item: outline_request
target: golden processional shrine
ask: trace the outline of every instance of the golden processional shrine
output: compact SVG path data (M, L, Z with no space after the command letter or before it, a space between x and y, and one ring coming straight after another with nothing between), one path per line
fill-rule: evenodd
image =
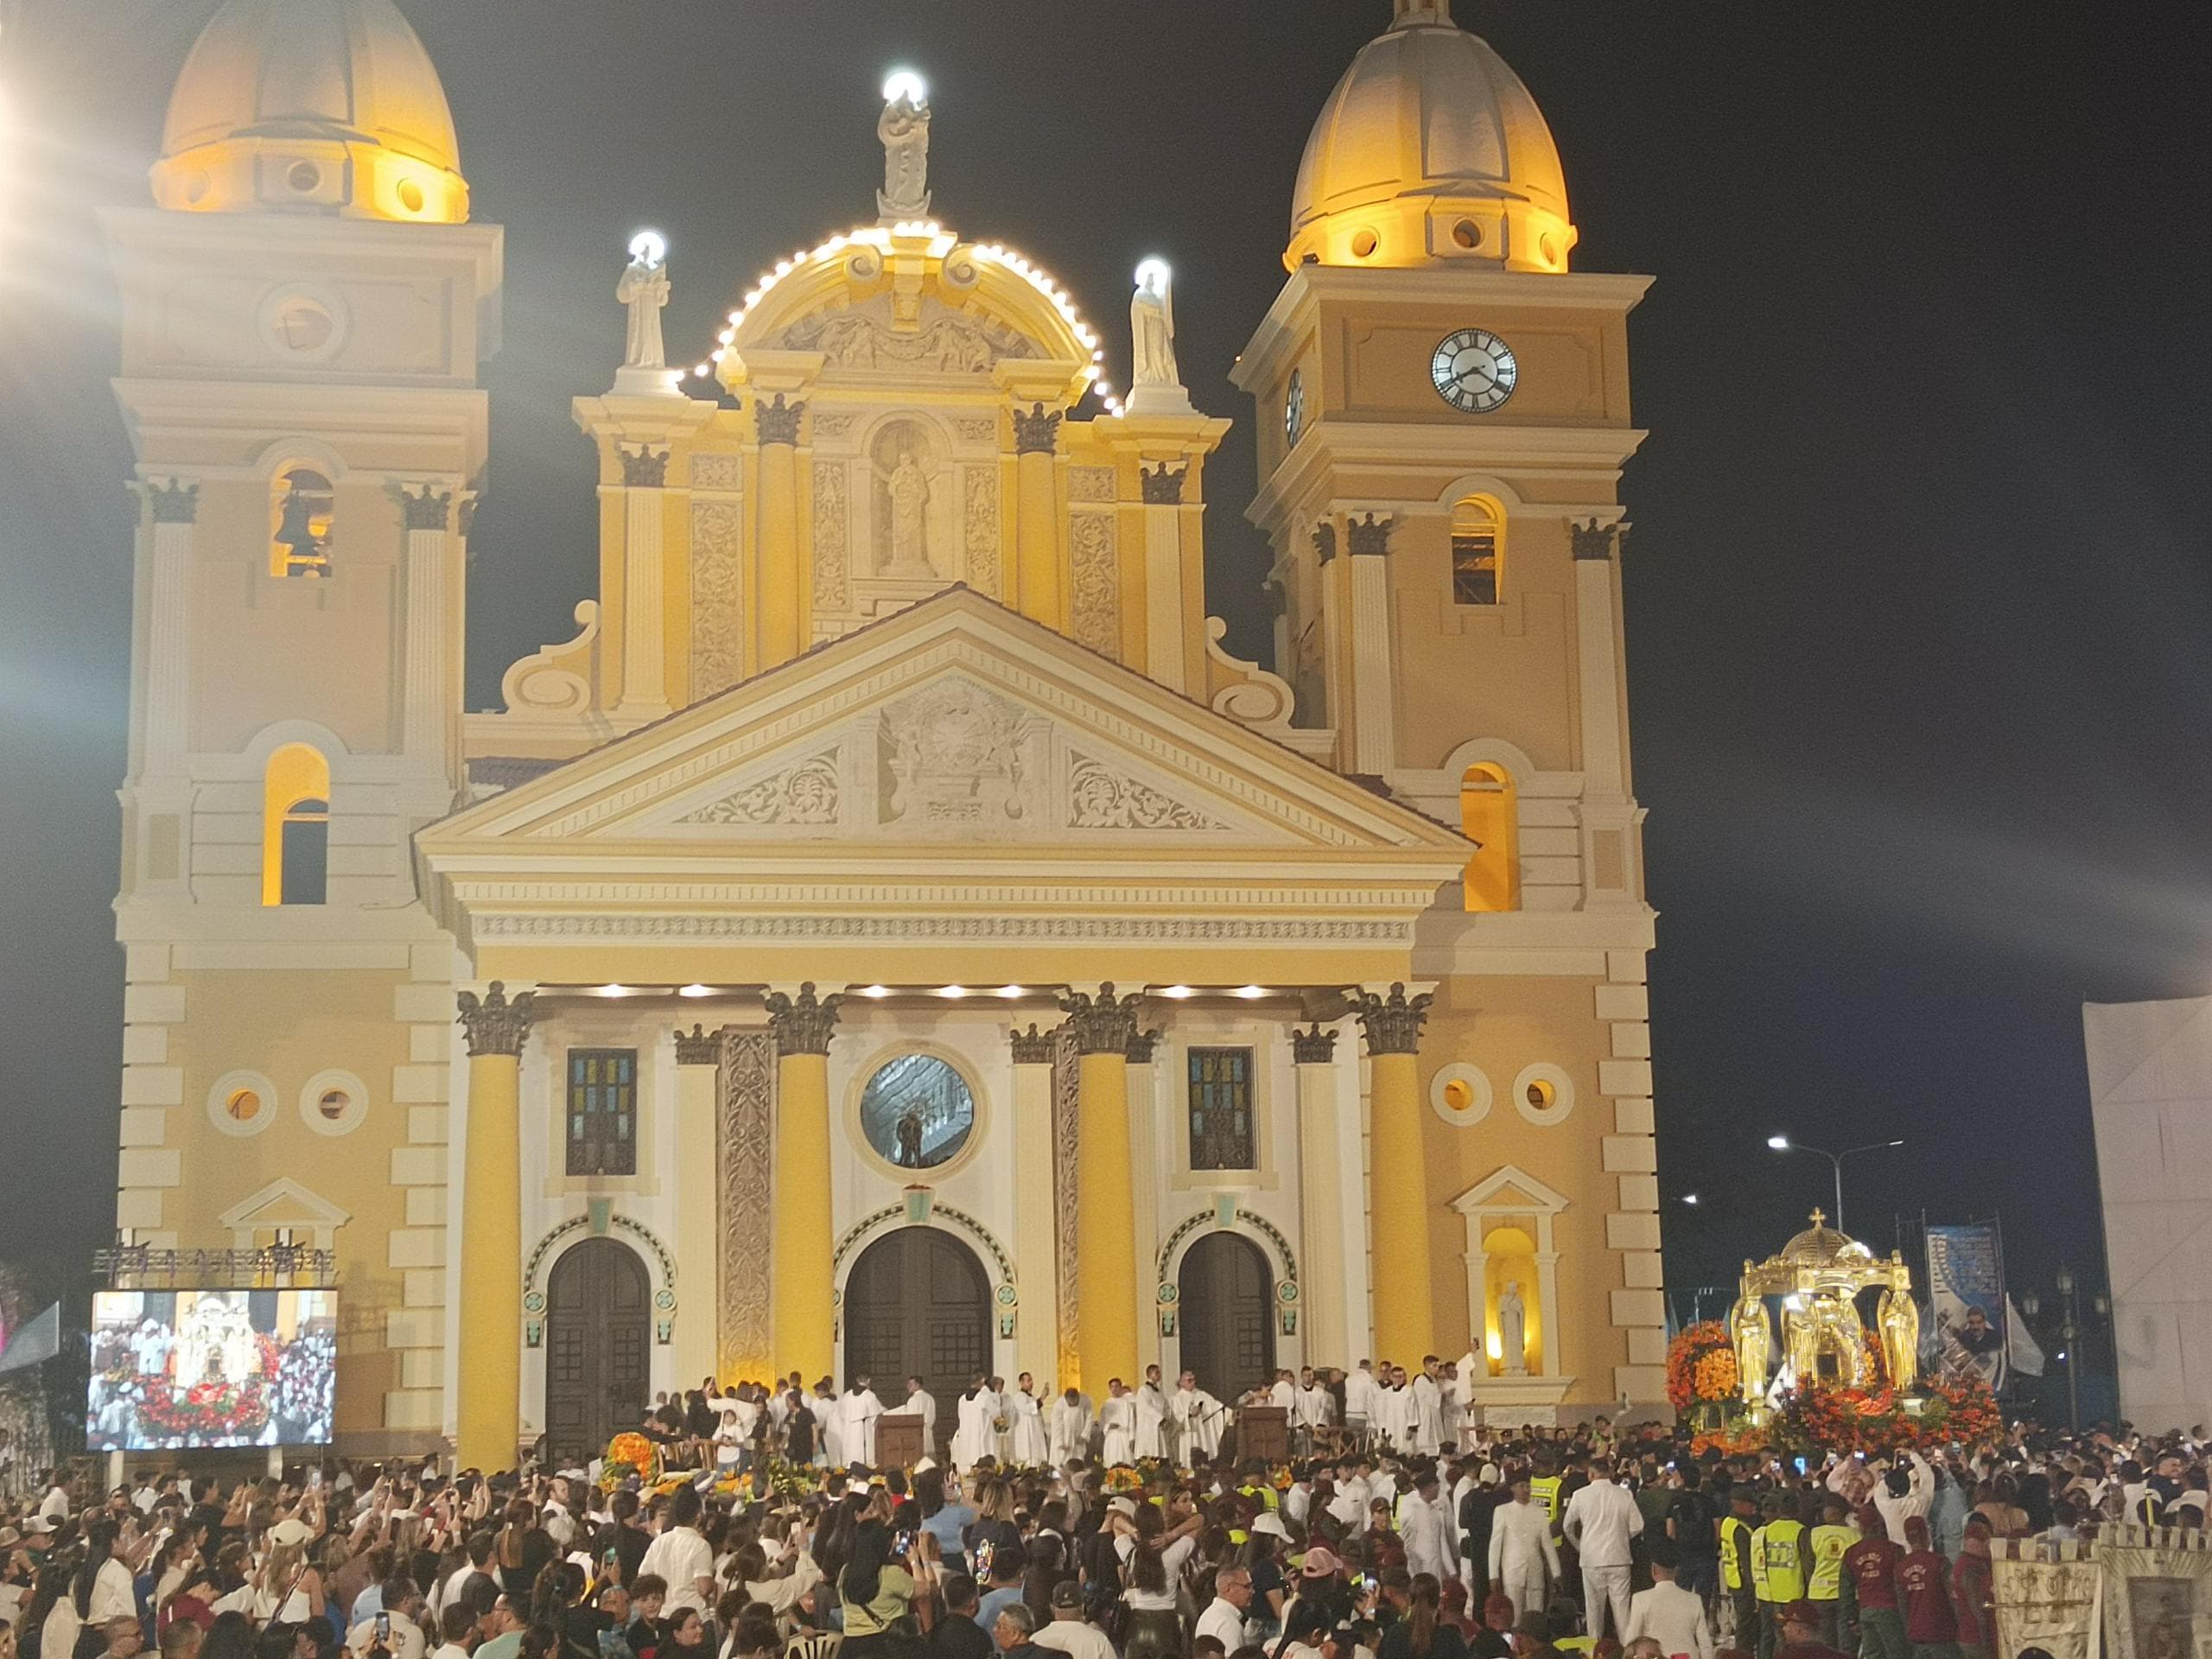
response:
M580 378L574 410L597 466L601 575L569 638L511 666L498 712L463 711L467 539L487 440L480 365L499 346L501 232L476 222L439 78L391 0L234 0L230 1L182 67L148 207L108 219L125 306L120 398L140 456L133 715L118 919L128 972L117 1215L121 1243L152 1253L295 1245L333 1253L340 1313L338 1440L358 1453L436 1448L494 1467L543 1433L561 1452L590 1450L659 1390L783 1374L922 1376L944 1402L979 1370L1052 1389L1189 1369L1224 1400L1277 1366L1469 1357L1473 1411L1521 1423L1663 1400L1664 1330L1644 966L1652 938L1628 757L1616 485L1631 452L1625 322L1647 280L1578 271L1558 154L1522 84L1437 0L1400 0L1319 113L1292 204L1284 288L1235 367L1258 442L1273 668L1230 656L1203 575L1206 466L1230 424L1193 406L1175 356L1170 271L1148 262L1111 329L1009 245L938 217L926 157L932 111L917 79L895 75L877 112L886 169L823 208L823 241L743 282L725 330L666 362L670 245L648 232L608 263L610 381Z

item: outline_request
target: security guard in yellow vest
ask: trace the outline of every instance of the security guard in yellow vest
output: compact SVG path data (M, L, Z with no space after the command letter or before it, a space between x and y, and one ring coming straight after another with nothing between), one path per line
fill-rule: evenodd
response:
M1531 1478L1531 1500L1546 1510L1554 1545L1560 1541L1559 1524L1562 1508L1561 1493L1562 1479L1548 1455L1540 1453L1535 1466L1537 1472Z
M1821 1521L1810 1529L1804 1544L1809 1562L1807 1597L1821 1612L1821 1641L1826 1646L1840 1649L1847 1619L1847 1577L1843 1567L1843 1555L1860 1537L1857 1529L1850 1522L1849 1504L1840 1495L1829 1494L1820 1504Z
M1748 1653L1756 1647L1759 1611L1755 1590L1756 1560L1751 1547L1758 1512L1757 1495L1748 1482L1738 1482L1730 1491L1730 1512L1720 1522L1720 1582L1733 1611L1735 1646Z
M1758 1659L1770 1659L1780 1642L1779 1610L1805 1597L1807 1580L1804 1524L1796 1517L1794 1501L1783 1493L1770 1493L1760 1506L1764 1522L1753 1534L1752 1546L1754 1582L1759 1609Z

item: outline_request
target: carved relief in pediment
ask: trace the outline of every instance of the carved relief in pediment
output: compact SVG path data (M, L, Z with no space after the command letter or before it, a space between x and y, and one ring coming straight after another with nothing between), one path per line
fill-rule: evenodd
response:
M1003 359L1028 359L1039 355L1036 345L1018 331L988 319L952 310L933 301L925 304L918 327L912 330L895 329L873 301L868 305L806 316L783 331L775 343L782 349L822 352L830 368L866 372L893 372L920 369L949 373L982 373Z
M881 822L923 833L1008 833L1040 828L1051 725L1047 720L963 678L949 677L892 703L884 709L880 722L880 759L888 785L880 793Z

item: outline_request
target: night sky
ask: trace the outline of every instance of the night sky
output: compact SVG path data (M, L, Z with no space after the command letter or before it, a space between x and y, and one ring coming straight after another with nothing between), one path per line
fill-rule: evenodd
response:
M1670 1283L1706 1284L1777 1243L1830 1189L1825 1161L1764 1150L1777 1129L1829 1147L1904 1135L1910 1147L1853 1163L1847 1220L1886 1249L1897 1217L2002 1217L2015 1284L2046 1283L2061 1258L2102 1274L2078 1005L2212 989L2212 577L2208 576L2207 156L2199 48L2177 8L1458 0L1545 109L1565 159L1582 269L1656 276L1630 327L1637 418L1652 435L1628 474L1627 632L1637 772L1659 931L1652 1012ZM1249 410L1226 372L1281 285L1291 186L1308 125L1355 50L1389 20L1388 0L402 0L445 77L479 218L506 226L505 349L491 365L493 461L472 549L469 702L488 707L508 661L569 633L594 561L591 455L567 405L607 387L622 340L613 291L630 232L651 223L671 242L671 359L703 357L722 315L765 265L874 214L877 91L887 67L910 62L931 81L936 214L969 236L1018 247L1074 290L1126 384L1128 273L1148 253L1173 262L1180 362L1199 406L1238 422L1208 477L1210 599L1247 655L1263 651ZM13 216L0 265L0 1033L6 1061L0 1256L76 1262L110 1235L123 967L111 923L127 694L130 456L112 400L116 302L95 210L143 202L169 85L216 0L0 0Z

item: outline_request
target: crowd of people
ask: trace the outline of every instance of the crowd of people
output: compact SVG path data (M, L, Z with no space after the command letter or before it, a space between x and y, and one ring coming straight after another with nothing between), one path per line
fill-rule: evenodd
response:
M909 1471L834 1465L805 1482L728 1478L728 1464L655 1483L585 1468L445 1476L433 1465L326 1466L232 1484L151 1472L108 1491L65 1471L0 1514L0 1659L1557 1659L1570 1654L1706 1659L1724 1649L1765 1659L1983 1659L1992 1647L1991 1539L2078 1537L2116 1518L2201 1525L2206 1509L2204 1448L2195 1437L2060 1436L2018 1427L2000 1443L1887 1460L1699 1456L1669 1427L1615 1428L1603 1418L1579 1429L1467 1430L1459 1446L1433 1456L1366 1442L1284 1466L1224 1459L1109 1465L1094 1439L1071 1458L1022 1466L985 1450L958 1472L925 1459Z

